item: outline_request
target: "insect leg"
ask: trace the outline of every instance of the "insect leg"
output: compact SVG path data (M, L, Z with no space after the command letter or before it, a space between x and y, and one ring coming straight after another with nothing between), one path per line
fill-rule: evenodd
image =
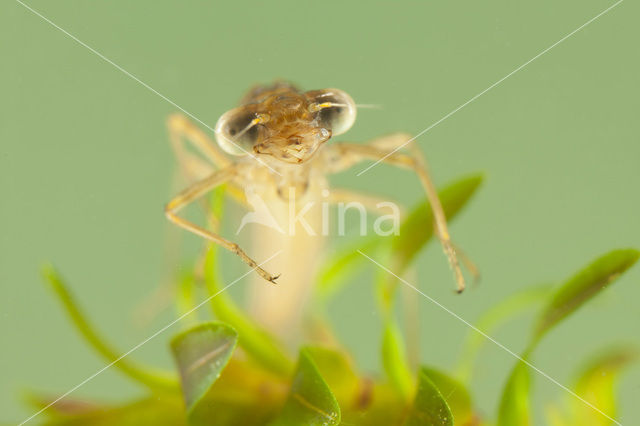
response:
M239 256L242 260L259 273L266 280L274 283L278 276L271 275L263 269L236 244L220 236L177 215L177 212L192 202L196 200L211 190L233 178L236 172L235 167L231 166L224 169L215 171L205 178L195 183L188 187L172 199L165 207L165 212L168 219L177 225L191 232L217 244Z
M456 280L458 293L465 289L465 281L459 263L448 229L445 215L435 187L429 173L426 161L422 156L417 154L411 147L407 148L412 150L411 155L398 152L391 153L387 150L379 148L371 144L366 145L342 143L331 145L332 149L337 150L337 154L331 157L336 158L350 158L352 162L367 160L380 161L397 166L410 169L418 175L430 203L434 218L435 229L444 251L448 259ZM381 145L380 139L376 142Z
M184 178L189 183L205 178L215 169L222 169L231 166L232 162L205 133L184 115L180 113L174 113L168 117L167 123L171 144L174 151ZM230 183L228 190L231 196L240 202L244 202L241 195L243 191ZM187 145L191 145L200 155L187 149ZM203 202L201 206L207 211L207 204Z
M424 155L417 145L412 141L407 144L407 141L411 140L412 136L411 134L399 132L378 138L371 141L370 144L382 149L392 151L399 147L406 149L416 158L421 160L423 164L427 165ZM452 241L451 240L451 245L455 253L462 263L472 276L474 283L480 282L480 274L479 269L475 263L467 256L465 252Z

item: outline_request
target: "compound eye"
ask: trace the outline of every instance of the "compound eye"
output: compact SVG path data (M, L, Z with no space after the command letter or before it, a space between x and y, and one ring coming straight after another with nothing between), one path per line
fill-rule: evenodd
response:
M310 91L305 94L310 102L309 108L311 112L316 114L317 125L332 131L332 135L339 135L344 133L350 129L355 121L356 117L356 105L352 98L346 93L337 89L326 89L322 90Z
M261 123L266 121L265 116L249 110L243 107L240 107L227 112L220 117L216 125L216 139L220 147L226 152L232 155L245 155L252 152L254 145L261 139L264 129Z

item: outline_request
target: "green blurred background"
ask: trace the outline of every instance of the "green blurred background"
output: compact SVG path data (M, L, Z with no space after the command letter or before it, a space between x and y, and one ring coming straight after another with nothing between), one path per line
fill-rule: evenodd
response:
M0 203L0 420L19 421L31 413L19 404L19 392L30 387L61 394L104 366L76 334L38 274L42 262L51 261L62 270L91 318L124 352L176 317L170 307L149 322L141 321L140 308L166 276L166 224L161 207L171 194L175 165L163 120L177 109L17 3L9 0L1 4ZM416 134L614 3L607 1L474 2L254 2L56 1L32 0L27 4L213 127L218 116L235 104L249 86L281 77L308 89L338 86L361 103L381 104L382 109L363 110L347 138L358 141L400 130ZM638 4L627 0L418 139L440 184L473 171L485 171L488 181L451 229L456 240L482 268L482 285L456 297L450 273L439 247L433 245L420 256L419 283L430 295L470 322L502 298L531 285L561 280L601 253L617 247L640 247L638 186L640 182ZM533 364L563 383L570 384L573 373L592 352L618 341L640 342L640 267L633 268L622 280L555 330L536 352ZM334 302L330 313L345 344L353 350L364 369L379 370L379 326L368 273ZM421 360L442 367L453 367L468 327L421 297ZM472 385L480 412L493 416L504 380L515 359L490 342L483 351ZM392 197L411 205L423 196L413 176L381 165L356 178L355 171L338 176L334 182ZM110 369L80 388L74 395L118 401L141 391ZM640 368L636 366L622 381L620 422L635 425L640 419ZM167 342L178 325L136 351L135 358L170 367ZM494 337L516 352L524 348L532 315L513 321ZM535 404L538 414L550 400L570 397L541 376L535 376ZM233 278L246 267L230 258L224 274ZM187 252L199 243L196 237L187 236Z

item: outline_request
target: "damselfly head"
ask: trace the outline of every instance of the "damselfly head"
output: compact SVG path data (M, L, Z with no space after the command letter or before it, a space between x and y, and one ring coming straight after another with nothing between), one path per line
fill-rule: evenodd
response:
M290 85L279 83L271 87L254 89L245 99L247 103L222 115L216 126L216 138L220 146L227 152L234 155L245 155L250 154L270 156L286 163L302 163L310 159L320 146L332 137L346 132L354 123L356 116L356 106L352 98L346 93L337 89L328 89L300 92Z

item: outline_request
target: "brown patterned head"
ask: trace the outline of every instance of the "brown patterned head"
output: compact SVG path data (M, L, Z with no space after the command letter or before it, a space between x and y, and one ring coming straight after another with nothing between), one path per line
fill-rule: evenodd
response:
M270 87L253 89L245 98L245 104L227 112L220 117L216 126L216 138L220 146L227 152L234 155L250 154L270 156L284 162L296 164L303 163L313 156L317 149L331 137L345 132L353 125L356 115L356 107L352 98L346 93L337 89L328 89L300 92L289 84L277 83Z

